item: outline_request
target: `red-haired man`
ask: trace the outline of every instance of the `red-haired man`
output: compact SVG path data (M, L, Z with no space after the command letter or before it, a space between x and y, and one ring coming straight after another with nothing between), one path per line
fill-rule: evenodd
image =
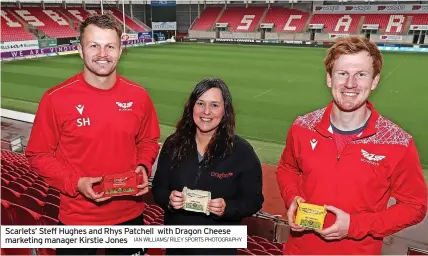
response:
M329 50L325 62L327 77L327 86L331 89L333 100L327 107L299 117L295 120L288 133L286 145L277 170L277 178L282 196L288 210L287 215L292 231L284 248L284 254L380 254L384 237L416 224L424 219L427 209L427 191L417 150L412 137L397 125L379 114L368 100L369 95L378 85L383 61L382 56L376 45L363 37L340 38ZM322 230L307 229L295 224L295 219L298 200L312 204L325 205L328 212ZM397 198L397 204L387 209L390 197Z

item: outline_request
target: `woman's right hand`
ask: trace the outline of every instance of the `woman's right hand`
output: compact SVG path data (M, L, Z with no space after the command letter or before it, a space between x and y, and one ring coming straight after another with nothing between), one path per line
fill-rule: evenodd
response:
M184 194L181 192L175 190L171 192L169 199L169 203L171 207L177 210L180 209L184 208Z

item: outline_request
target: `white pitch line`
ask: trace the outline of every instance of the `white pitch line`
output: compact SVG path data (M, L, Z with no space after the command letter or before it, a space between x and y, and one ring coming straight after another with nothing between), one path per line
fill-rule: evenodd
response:
M407 56L405 56L404 61L399 62L395 68L390 72L388 74L385 78L386 79L383 79L380 83L379 81L379 85L386 81L401 65L405 60L406 60Z
M268 90L263 92L253 97L255 98L259 97L265 94L270 92L271 91L273 90L271 89Z
M300 78L301 77L297 77L295 78L294 78L290 80L286 81L289 83Z

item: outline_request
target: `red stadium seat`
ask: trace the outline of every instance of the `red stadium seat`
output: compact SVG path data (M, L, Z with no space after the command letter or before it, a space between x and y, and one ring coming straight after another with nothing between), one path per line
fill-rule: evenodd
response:
M10 182L6 179L2 177L1 178L1 186L7 186L9 183Z
M127 26L131 29L136 32L145 32L146 30L144 26L139 24L129 17L130 16L125 15L125 20L126 26ZM117 9L115 8L110 8L112 9L107 9L104 11L111 12L117 18L122 21L123 19L123 13Z
M281 243L273 242L271 243L276 246L279 250L283 250L283 246L285 246Z
M43 211L44 203L36 198L24 193L23 195L22 193L20 197L21 201L21 205L22 205L31 210L41 215L45 214L44 213Z
M11 203L7 209L10 214L12 219L13 225L38 225L39 217L40 219L40 214L38 214L26 208L26 207Z
M265 238L258 236L255 235L251 237L258 243L262 242L269 243L271 242L269 241Z
M154 219L159 216L158 214L149 210L145 210L144 213L145 218L146 216L151 218Z
M267 251L258 249L254 249L250 251L256 255L270 255Z
M60 197L60 193L59 190L57 190L51 187L49 187L47 194L49 194L55 196L59 198Z
M256 243L249 241L247 241L247 247L250 251L254 251L252 250L256 249L260 250L265 251L264 247Z
M39 190L33 187L29 187L25 192L26 194L30 195L35 198L43 202L46 201L48 195Z
M163 214L164 212L164 211L159 205L151 204L150 207L152 209L154 209L159 213Z
M52 218L57 219L58 219L59 210L59 206L46 202L43 207L44 216L45 215L46 215Z
M56 196L49 194L48 194L46 198L46 202L48 202L55 205L59 206L60 204L60 198Z
M228 23L229 25L230 31L237 32L251 32L255 30L258 23L265 9L264 7L247 7L249 8L241 7L228 7L223 13L218 22L221 23Z
M58 224L59 221L56 219L49 217L50 216L41 215L39 219L39 225L50 225L54 226Z
M33 182L30 181L23 176L20 177L20 178L15 181L27 187L31 187L33 183Z
M272 255L283 255L283 252L281 250L277 249L269 249L266 251Z
M222 7L207 7L202 13L198 19L196 20L191 29L191 30L208 31L215 25L214 23L219 15L222 9Z
M273 249L274 250L278 250L278 248L276 246L269 242L268 243L263 241L261 241L257 243L259 244L265 248L265 250Z
M35 183L31 186L38 190L46 194L48 193L49 189L50 188L41 185L37 183Z
M1 186L1 199L6 200L12 203L19 204L20 204L20 196L21 194L9 188Z
M284 32L297 33L302 32L306 24L309 14L308 12L304 12L296 9L290 9L282 7L271 7L267 12L262 22L263 23L273 23L276 32Z
M241 255L256 255L250 252L250 251L246 249L238 248L237 251L238 253L236 254Z
M1 225L13 225L11 217L7 210L8 206L9 208L9 203L5 200L1 200Z

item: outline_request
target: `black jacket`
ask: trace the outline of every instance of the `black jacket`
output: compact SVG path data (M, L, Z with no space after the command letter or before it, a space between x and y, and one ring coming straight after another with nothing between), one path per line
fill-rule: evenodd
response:
M195 141L189 156L178 167L171 169L172 164L171 159L172 153L167 151L165 146L162 149L158 161L158 165L152 185L152 190L155 201L165 210L164 221L164 225L238 225L243 218L248 217L252 215L261 209L264 199L262 192L262 168L259 160L251 145L243 138L236 136L233 148L230 153L223 158L220 154L214 157L211 165L207 169L198 160L198 153ZM168 208L169 202L169 196L173 190L182 191L185 186L191 189L197 189L211 191L211 199L222 198L226 201L226 207L223 216L219 217L211 213L209 216L202 213L197 213L181 210L176 210ZM169 143L167 138L165 145ZM211 255L216 252L210 251Z

